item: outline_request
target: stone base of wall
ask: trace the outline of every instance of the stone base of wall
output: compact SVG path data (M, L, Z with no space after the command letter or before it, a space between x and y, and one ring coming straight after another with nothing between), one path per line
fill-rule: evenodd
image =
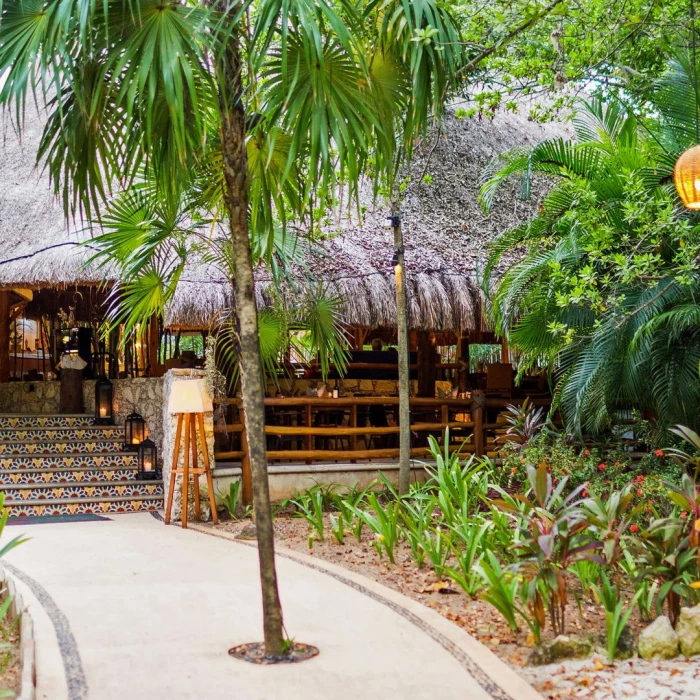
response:
M394 485L398 486L398 463L377 463L356 464L348 463L308 465L269 465L268 470L271 502L278 502L291 497L318 484L350 489L354 487L363 488L367 487L383 473ZM232 482L240 480L241 472L240 467L217 467L214 471L215 493L224 495L229 493L229 486ZM421 464L415 463L412 469L412 481L418 481L427 478L427 472Z
M144 378L113 380L115 425L123 425L126 417L134 410L140 413L146 421L150 437L162 450L163 440L163 407L163 378ZM17 414L15 413L51 415L59 413L60 381L40 381L38 382L9 382L0 384L0 413ZM84 410L88 414L94 414L95 380L84 380L83 385Z

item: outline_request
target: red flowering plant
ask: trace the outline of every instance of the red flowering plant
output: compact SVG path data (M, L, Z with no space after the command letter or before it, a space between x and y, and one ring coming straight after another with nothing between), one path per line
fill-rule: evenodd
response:
M621 490L612 492L603 497L596 494L585 500L582 505L587 521L598 539L602 542L602 550L606 564L611 565L618 561L621 555L621 545L622 539L629 528L639 526L633 525L633 521L639 511L639 506L633 506L633 484L629 484Z
M511 515L519 531L516 542L512 547L519 559L509 568L524 579L522 594L534 619L537 630L545 627L547 613L555 635L565 634L565 614L567 599L566 571L575 563L585 560L606 563L601 555L602 543L596 539L585 513L580 496L586 486L582 485L567 494L567 477L562 478L556 486L546 464L542 463L536 468L528 464L528 488L525 494L511 495L499 488L502 498L491 501L492 506Z
M656 601L656 614L660 615L665 602L672 625L676 625L683 603L696 604L698 599L698 593L695 589L695 583L698 579L697 548L691 545L685 530L684 523L676 518L654 519L646 528L627 537L626 545L636 564L635 578L638 583L643 582L655 583L659 586Z
M672 449L667 452L680 464L688 469L688 472L684 473L679 484L672 482L665 482L669 497L680 510L691 515L685 518L690 547L697 549L698 563L700 568L700 514L700 487L697 482L700 469L700 436L694 431L687 427L678 425L670 431L681 438L694 449L695 453L691 454L679 449Z

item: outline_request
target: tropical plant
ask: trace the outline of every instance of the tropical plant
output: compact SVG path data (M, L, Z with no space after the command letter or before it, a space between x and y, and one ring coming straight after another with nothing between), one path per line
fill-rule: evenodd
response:
M607 656L609 662L613 663L617 653L618 644L622 634L634 610L635 605L642 594L641 590L637 591L626 607L618 589L610 580L606 573L601 572L601 585L594 586L594 590L605 611Z
M502 498L492 501L492 506L511 514L518 528L519 537L512 547L518 558L512 566L514 571L523 577L526 598L531 614L541 628L545 626L547 612L555 634L564 634L568 584L566 578L566 572L571 565L581 560L604 561L598 552L602 545L591 536L579 496L584 489L583 484L565 496L567 479L563 478L555 488L547 467L543 464L536 469L530 465L528 469L529 490L527 494L522 494L512 497L499 488Z
M508 624L511 630L518 631L519 627L516 616L519 612L517 603L519 595L519 583L517 575L503 568L497 557L491 552L487 550L484 557L479 563L479 567L487 587L481 592L480 597L491 605L501 614Z
M396 501L390 500L385 504L381 503L378 496L375 492L370 492L367 498L368 510L356 509L356 515L361 518L370 530L375 533L374 547L381 558L385 553L391 563L395 564L395 550L400 538L400 529L399 525L400 515L400 504Z
M433 435L429 437L429 447L435 466L425 465L431 477L426 487L435 489L436 500L446 524L452 526L455 522L465 520L476 509L488 490L489 476L493 469L489 460L472 455L462 464L459 450L449 451L449 430L447 428L444 448L440 447Z
M601 551L608 566L614 565L620 557L622 552L621 547L622 538L627 532L640 508L631 506L633 499L633 484L628 484L623 490L610 492L605 497L595 494L582 503L586 519L602 545Z
M517 451L521 449L540 434L547 422L543 407L535 407L528 396L521 405L507 405L504 416L508 426L504 435L498 437L498 442L503 442Z
M30 539L22 535L18 535L0 547L0 560L9 552L16 547ZM9 509L5 508L5 493L0 491L0 540L2 539L9 516Z
M578 579L581 587L581 592L583 596L590 594L598 580L603 570L603 566L597 562L588 560L581 560L576 562L569 567L569 571Z
M492 525L487 521L474 520L464 521L451 527L453 535L450 542L454 565L445 568L445 572L468 596L475 598L483 587L483 578L480 573L479 564L486 550L486 533Z
M232 520L239 520L239 511L240 495L242 486L242 482L240 480L229 483L229 494L218 493L218 495L229 514Z
M339 513L337 516L331 513L329 516L330 527L333 537L338 545L342 545L344 541L345 531L345 520L343 514Z
M698 580L698 566L695 547L691 547L682 521L676 518L654 519L647 529L633 537L629 537L627 546L634 558L637 570L636 580L657 583L659 587L655 607L657 615L661 613L664 603L666 603L670 620L674 626L680 614L682 601L694 601L697 595L692 585Z
M658 582L638 577L639 572L638 563L635 558L629 550L625 548L623 551L623 557L620 559L619 566L629 580L634 581L635 591L640 593L637 602L640 618L645 621L650 622L654 619L655 601L659 586Z
M435 574L439 578L443 578L445 573L446 564L452 550L451 550L449 537L441 525L437 525L423 531L422 538L420 544L430 561Z
M555 374L557 405L573 430L601 431L614 422L616 411L630 407L655 411L661 427L677 422L697 425L700 390L697 367L700 360L700 327L695 300L700 282L700 229L693 215L680 208L670 179L677 154L694 141L694 69L684 56L673 62L654 90L645 94L641 115L615 99L580 102L573 119L576 141L556 139L505 154L485 173L481 199L490 208L499 185L515 173L523 176L523 195L528 196L533 172L556 177L558 183L543 199L536 218L502 235L490 247L482 286L492 299L492 318L497 329L521 355L520 372L544 365ZM525 251L508 266L496 285L492 273L503 264L504 256L517 249Z
M296 515L305 519L310 526L312 531L308 539L309 550L313 547L314 540L324 541L325 524L324 519L324 494L321 488L317 486L311 488L289 500L290 504L295 506L297 510Z
M406 498L402 499L400 515L402 520L402 535L409 545L413 559L419 569L424 568L426 553L426 534L432 526L432 515L435 508L435 497L423 498Z

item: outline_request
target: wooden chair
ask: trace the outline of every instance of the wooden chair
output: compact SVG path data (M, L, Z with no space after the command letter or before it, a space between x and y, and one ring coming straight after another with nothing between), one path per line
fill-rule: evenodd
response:
M489 395L504 398L512 398L513 390L513 366L509 363L494 363L487 365L486 384L486 393Z

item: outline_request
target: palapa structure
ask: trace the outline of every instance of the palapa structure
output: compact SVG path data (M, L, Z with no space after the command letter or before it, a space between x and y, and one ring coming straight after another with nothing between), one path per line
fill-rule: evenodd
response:
M409 308L409 327L415 330L461 332L485 329L478 275L485 246L498 234L530 218L544 189L543 183L536 184L530 201L521 200L518 183L511 183L500 190L492 212L486 215L478 201L482 172L496 156L515 147L532 147L542 140L567 134L560 124L539 124L528 119L528 110L523 105L523 111L516 114L499 111L490 116L457 118L453 107L440 127L435 127L420 143L409 171L405 173L407 185L402 195L401 214L403 231ZM392 262L394 251L393 233L388 224L390 209L388 203L375 207L369 194L364 198L367 211L359 221L357 215L336 217L334 225L326 227L332 237L323 245L325 257L311 267L348 302L345 317L349 325L370 328L396 326L396 305Z
M517 114L500 111L491 116L458 117L453 106L441 128L435 127L420 143L409 173L402 203L410 326L413 331L459 334L486 330L477 276L484 247L496 234L530 217L542 188L536 187L531 201L520 200L517 182L501 190L491 215L484 214L477 200L481 173L491 160L504 151L517 146L531 146L545 138L563 134L562 125L542 125L528 119L527 106ZM92 232L79 221L66 221L61 201L54 195L48 176L35 165L44 120L28 118L20 139L6 115L0 152L0 180L4 194L0 198L0 338L7 338L9 313L58 313L72 304L92 321L104 300L107 286L116 281L116 271L86 263L94 252L89 243ZM324 227L327 237L319 242L310 262L312 273L346 301L345 320L349 326L360 329L395 328L396 309L392 262L393 238L387 223L389 205L375 204L368 193L362 215L334 212ZM158 329L168 328L206 329L218 312L230 305L230 286L216 267L190 263ZM256 287L260 305L270 304L270 275L260 268ZM7 378L7 359L0 358L0 381Z

